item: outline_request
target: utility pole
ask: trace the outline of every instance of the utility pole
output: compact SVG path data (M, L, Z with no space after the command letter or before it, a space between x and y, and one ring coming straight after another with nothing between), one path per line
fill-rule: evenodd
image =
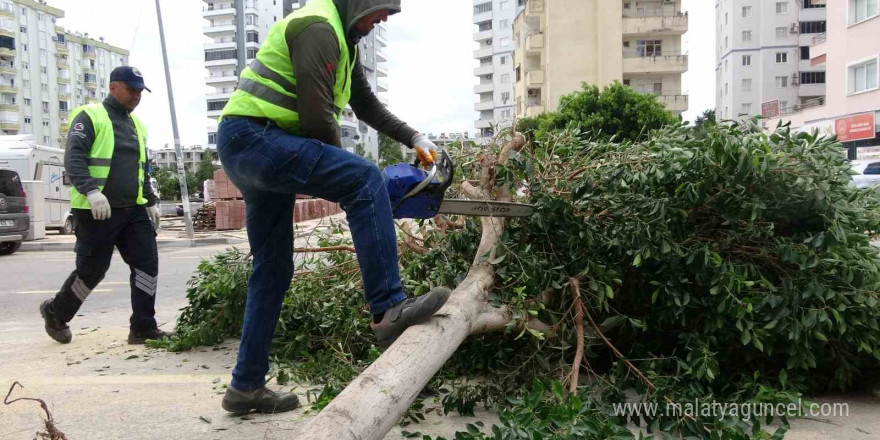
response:
M184 213L187 236L189 240L194 240L194 231L185 171L182 156L183 156L181 147L172 87L163 26L162 17L159 0L155 0L162 52L165 71L166 83L171 114L171 118L175 149L177 160L177 167Z

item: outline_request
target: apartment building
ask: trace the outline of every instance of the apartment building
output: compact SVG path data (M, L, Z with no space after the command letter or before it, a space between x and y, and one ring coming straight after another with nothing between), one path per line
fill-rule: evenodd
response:
M209 41L205 43L205 66L208 72L206 79L207 90L206 101L208 117L216 121L231 96L236 89L240 72L253 60L273 24L287 15L305 5L308 0L204 0L203 17L208 23L202 31ZM381 93L387 91L387 84L383 78L387 76L386 62L387 30L381 24L367 37L359 42L359 52L366 76L382 101L387 104ZM359 144L374 158L378 157L378 133L356 118L349 107L340 118L340 134L344 149L354 152ZM216 122L208 125L208 145L216 148Z
M601 87L619 81L639 92L653 94L672 112L679 114L688 109L688 98L682 90L682 74L688 70L688 57L682 47L682 35L688 30L688 15L681 10L681 0L630 1L626 0L526 0L524 7L514 21L514 52L515 114L517 118L528 117L557 109L561 96L580 90L583 82Z
M474 52L474 57L480 64L474 69L474 75L479 78L479 84L474 87L474 92L478 95L474 110L480 113L475 125L478 137L493 137L495 129L510 126L513 119L513 38L513 21L525 3L525 0L474 0L474 10L473 21L476 26L474 41L478 43L478 47Z
M198 145L181 148L182 159L186 172L192 172L196 171L199 165L206 156L212 159L216 158L216 150ZM158 169L170 169L175 175L177 172L177 155L174 147L167 144L162 149L156 150L150 150L149 155L154 167Z
M827 14L824 0L716 0L717 39L716 56L717 97L716 114L722 119L746 118L763 113L762 109L773 108L785 113L795 111L805 106L820 105L826 93L826 74L824 65L813 65L810 60L810 45L815 36L825 32Z
M809 132L815 130L823 134L835 134L848 150L850 159L875 158L880 157L880 67L880 6L878 0L835 0L827 2L827 32L813 36L810 42L809 55L811 65L824 68L827 79L827 95L821 104L794 109L778 117L762 121L766 129L774 129L780 121L790 122L793 130Z
M64 11L50 6L45 1L23 0L0 0L0 130L4 134L32 134L37 141L46 146L65 148L68 128L68 117L70 110L85 104L102 100L108 93L109 75L114 68L128 63L129 51L106 44L102 38L94 39L85 34L66 30L57 24L57 20L64 17Z

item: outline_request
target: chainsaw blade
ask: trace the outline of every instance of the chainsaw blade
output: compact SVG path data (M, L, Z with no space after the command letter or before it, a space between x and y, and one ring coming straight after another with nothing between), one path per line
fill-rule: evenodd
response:
M534 211L534 206L520 203L509 202L468 200L444 199L437 213L470 216L512 217L529 217Z

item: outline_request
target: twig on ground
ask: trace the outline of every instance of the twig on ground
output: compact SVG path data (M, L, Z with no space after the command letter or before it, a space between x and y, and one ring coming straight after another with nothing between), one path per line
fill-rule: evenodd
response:
M351 246L346 246L335 246L312 248L296 248L294 253L312 253L333 252L340 251L355 252L355 248Z
M4 405L9 405L18 401L29 401L38 402L46 414L46 420L44 421L46 432L36 432L37 438L49 440L68 440L65 434L56 428L54 424L54 420L51 413L48 409L47 404L42 399L22 397L10 401L9 397L17 384L20 388L24 387L16 380L11 386L4 400Z

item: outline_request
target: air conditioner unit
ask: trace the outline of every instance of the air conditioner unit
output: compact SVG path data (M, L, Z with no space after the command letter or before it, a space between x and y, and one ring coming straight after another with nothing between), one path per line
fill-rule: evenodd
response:
M796 34L799 33L799 24L797 23L793 23L791 26L790 31L792 34Z
M529 89L528 92L528 96L531 97L537 97L538 95L539 89Z

